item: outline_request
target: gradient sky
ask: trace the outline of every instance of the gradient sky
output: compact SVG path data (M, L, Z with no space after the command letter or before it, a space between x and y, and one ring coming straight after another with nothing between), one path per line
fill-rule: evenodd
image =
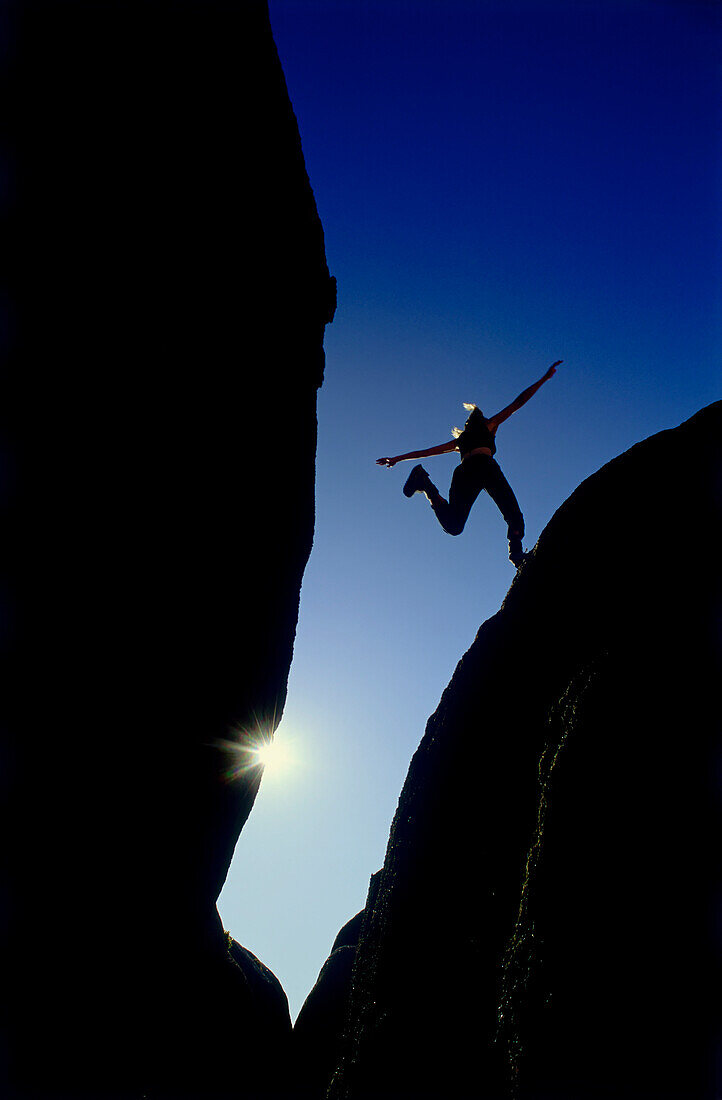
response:
M342 925L364 905L369 877L383 862L389 828L409 763L453 670L481 625L499 606L515 572L506 559L505 525L488 496L480 497L460 538L444 535L424 499L400 494L411 463L382 470L374 459L444 442L465 417L462 401L474 401L491 416L561 357L565 361L553 380L499 430L497 458L522 504L530 547L553 513L580 481L635 442L683 420L721 395L719 204L720 26L714 3L575 0L569 3L469 0L270 0L271 19L324 229L329 266L339 283L339 310L326 335L326 380L320 393L316 535L304 582L287 706L277 737L294 759L284 769L266 774L218 905L225 927L274 971L288 994L294 1019ZM664 514L653 531L629 531L629 569L639 569L665 533ZM445 493L458 457L427 459L426 466Z

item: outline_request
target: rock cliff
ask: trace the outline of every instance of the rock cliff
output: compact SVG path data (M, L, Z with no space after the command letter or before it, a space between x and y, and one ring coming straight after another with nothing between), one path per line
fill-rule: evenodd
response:
M260 781L260 769L221 743L271 735L283 710L302 576L313 538L317 389L324 373L323 333L336 305L321 228L264 1L35 0L5 6L2 62L8 103L23 111L10 130L10 304L9 371L3 413L5 579L14 594L4 637L7 767L18 841L9 941L16 972L5 1022L4 1094L39 1097L241 1097L271 1094L281 1087L289 1022L283 992L261 981L247 954L231 949L214 906Z
M714 1055L719 1023L719 952L714 927L719 905L720 745L718 724L722 402L638 444L586 480L553 516L496 615L485 623L455 672L411 764L392 827L385 864L367 904L344 1010L346 1024L328 1094L330 1100L453 1098L557 1100L609 1097L708 1100L715 1095Z

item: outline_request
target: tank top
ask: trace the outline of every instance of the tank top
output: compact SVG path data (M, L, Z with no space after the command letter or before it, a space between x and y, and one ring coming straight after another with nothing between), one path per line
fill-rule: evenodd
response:
M464 429L457 439L457 445L462 459L471 451L479 447L488 447L491 451L492 455L496 452L495 435L488 427L488 423L479 409L475 407L470 414L465 424Z

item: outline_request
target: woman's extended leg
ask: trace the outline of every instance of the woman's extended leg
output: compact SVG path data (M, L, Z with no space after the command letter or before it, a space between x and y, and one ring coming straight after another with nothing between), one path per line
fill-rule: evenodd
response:
M523 559L522 540L524 533L524 519L514 493L496 461L491 459L484 487L494 501L501 512L508 527L507 534L509 545L509 557L514 565L520 565Z

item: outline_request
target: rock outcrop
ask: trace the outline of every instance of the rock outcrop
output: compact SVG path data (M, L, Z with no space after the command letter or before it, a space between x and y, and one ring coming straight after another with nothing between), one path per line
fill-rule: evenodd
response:
M714 1054L719 1018L719 955L715 923L719 905L720 746L718 725L722 402L631 448L582 484L552 518L497 614L483 625L430 720L402 791L376 895L369 901L355 961L342 1048L328 1093L332 1100L517 1097L521 1100L584 1100L588 1097L710 1100L714 1093Z
M271 736L283 709L304 568L313 536L317 389L324 373L323 335L336 303L322 232L264 1L36 0L5 6L3 58L7 102L24 110L11 132L11 264L9 368L3 414L5 568L13 596L4 637L7 769L18 825L10 936L15 973L6 1020L3 1095L74 1098L266 1096L280 1089L287 1025L257 1002L262 990L230 950L214 906L260 781L260 769L240 751L254 735Z
M293 1031L294 1069L294 1096L301 1100L313 1100L324 1095L338 1059L347 1018L353 969L364 921L373 910L374 900L381 880L381 871L371 877L366 908L358 913L343 926L335 938L331 951L299 1013Z

